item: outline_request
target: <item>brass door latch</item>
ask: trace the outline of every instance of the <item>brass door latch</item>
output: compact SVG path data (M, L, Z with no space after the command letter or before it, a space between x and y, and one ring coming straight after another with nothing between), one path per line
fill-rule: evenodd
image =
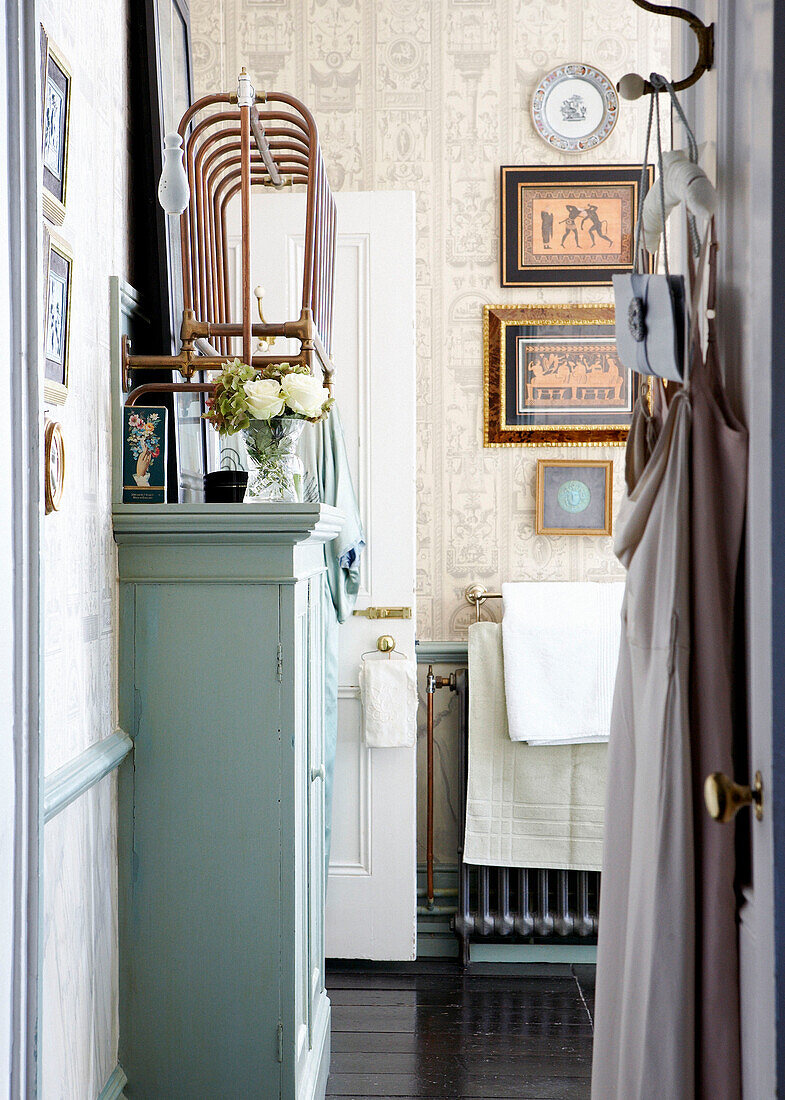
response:
M370 607L353 611L353 615L365 617L372 620L383 619L412 619L412 611L411 607L382 607Z
M711 773L706 779L704 786L704 798L709 815L715 820L721 823L728 823L743 806L753 805L757 821L763 820L763 786L761 772L756 771L753 786L737 784L722 772Z

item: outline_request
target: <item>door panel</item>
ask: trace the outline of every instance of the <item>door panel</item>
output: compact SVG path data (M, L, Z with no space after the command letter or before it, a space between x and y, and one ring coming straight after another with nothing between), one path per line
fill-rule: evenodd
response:
M716 81L700 81L707 125L713 121L711 99L717 100L718 168L719 304L720 346L728 383L750 432L744 603L748 740L746 760L738 760L737 782L750 783L757 769L763 774L765 814L760 822L746 809L738 824L750 845L750 873L744 891L739 927L743 1095L758 1100L768 1100L776 1094L774 898L774 845L772 801L772 685L772 541L771 418L772 414L771 253L761 243L772 239L772 50L774 5L763 5L754 0L741 0L737 4L706 7L705 17L718 19L718 60Z
M376 621L354 616L340 628L339 733L334 787L332 849L327 892L326 955L339 958L413 959L416 946L416 790L414 749L368 750L362 743L358 675L362 653L375 650L380 634L392 634L399 652L414 660L415 518L415 368L414 195L398 192L336 194L338 222L334 319L335 388L367 543L361 562L358 608L379 605L411 607L412 619ZM265 286L264 314L267 321L290 319L300 313L305 195L263 193L252 197L252 283ZM229 211L230 244L234 247L234 287L241 286L237 244L238 208ZM295 350L293 343L280 340L275 351Z

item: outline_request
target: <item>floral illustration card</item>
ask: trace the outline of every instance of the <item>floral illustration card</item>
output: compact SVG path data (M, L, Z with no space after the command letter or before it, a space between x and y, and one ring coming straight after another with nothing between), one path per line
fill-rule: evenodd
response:
M166 499L166 463L167 411L165 407L149 407L133 406L124 408L123 481L123 503L164 503Z

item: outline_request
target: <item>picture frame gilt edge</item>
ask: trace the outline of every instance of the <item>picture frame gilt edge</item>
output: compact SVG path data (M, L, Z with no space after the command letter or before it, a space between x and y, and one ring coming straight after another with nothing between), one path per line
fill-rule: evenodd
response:
M491 359L490 336L491 314L497 311L522 314L521 319L542 324L562 324L574 319L576 310L584 315L584 324L614 324L615 310L613 304L604 303L519 304L487 304L483 306L483 448L523 447L553 447L565 448L595 446L623 447L627 442L628 428L566 426L550 428L537 427L513 429L516 438L499 439L501 427L490 424L491 378ZM587 439L582 433L595 432L595 438ZM592 312L603 314L592 321L589 316ZM538 312L548 316L537 317ZM583 437L574 439L575 434ZM500 357L497 366L501 367Z
M538 459L536 470L535 509L535 534L549 536L567 536L613 537L613 459L566 459ZM545 528L544 523L544 470L549 467L575 467L577 466L603 467L605 471L605 490L604 513L605 524L603 529Z

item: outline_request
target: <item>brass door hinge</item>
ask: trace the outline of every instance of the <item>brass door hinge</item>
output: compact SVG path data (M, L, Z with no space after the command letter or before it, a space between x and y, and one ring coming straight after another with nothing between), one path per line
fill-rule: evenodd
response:
M353 611L353 615L365 617L372 620L385 619L412 619L412 611L411 607L382 607L370 607Z

